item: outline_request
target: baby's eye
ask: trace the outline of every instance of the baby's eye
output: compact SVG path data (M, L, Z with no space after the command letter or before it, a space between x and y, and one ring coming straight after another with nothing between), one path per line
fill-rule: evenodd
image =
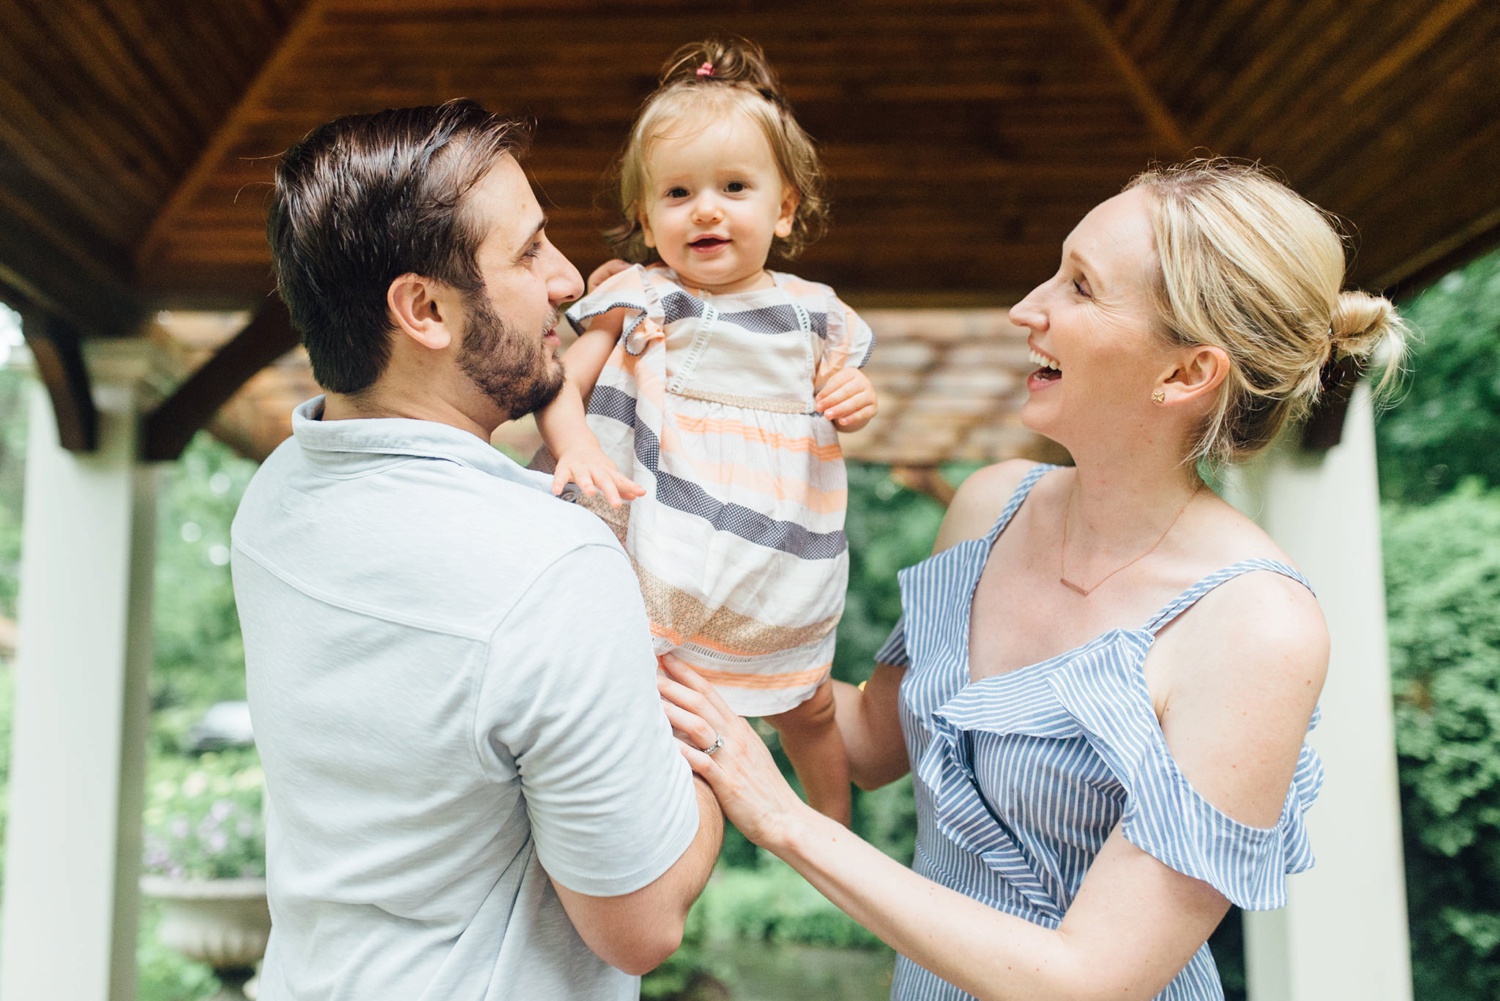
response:
M680 198L687 197L688 191L683 187L680 186L671 188L665 193L668 198Z
M726 186L726 191L730 193L740 193L747 190L747 185L741 181L731 181Z

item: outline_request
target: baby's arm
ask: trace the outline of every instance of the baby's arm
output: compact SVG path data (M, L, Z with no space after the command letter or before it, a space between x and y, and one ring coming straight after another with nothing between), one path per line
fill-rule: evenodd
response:
M598 318L562 356L566 382L555 400L536 414L537 423L543 439L556 461L552 492L559 495L569 481L576 483L587 496L602 492L609 505L615 506L644 494L644 489L623 474L602 450L586 422L584 401L592 391L620 333L623 311L615 310Z
M838 369L815 388L815 403L820 413L832 421L836 429L843 432L855 432L865 427L878 411L878 402L871 382L861 369L847 367Z

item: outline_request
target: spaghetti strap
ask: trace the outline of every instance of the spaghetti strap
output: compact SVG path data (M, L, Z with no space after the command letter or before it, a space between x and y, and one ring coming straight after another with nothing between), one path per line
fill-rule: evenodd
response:
M1298 582L1315 594L1311 584L1300 572L1283 562L1267 558L1253 558L1234 563L1206 576L1185 590L1154 615L1143 628L1153 636L1211 591L1230 580L1249 572L1264 570L1278 573Z
M1008 525L1034 486L1046 473L1062 467L1052 464L1039 464L1027 472L1015 488L1006 505L985 537L985 541L991 544Z

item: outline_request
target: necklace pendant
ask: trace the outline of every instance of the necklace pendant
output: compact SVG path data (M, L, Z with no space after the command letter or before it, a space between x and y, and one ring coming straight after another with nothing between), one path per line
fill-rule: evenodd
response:
M1086 597L1096 588L1090 588L1086 589L1072 582L1059 575L1058 579L1059 583L1081 596Z

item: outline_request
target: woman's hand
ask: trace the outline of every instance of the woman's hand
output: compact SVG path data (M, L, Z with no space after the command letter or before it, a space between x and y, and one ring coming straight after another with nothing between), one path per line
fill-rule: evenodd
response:
M694 772L708 781L730 821L753 843L772 850L784 842L799 813L810 811L787 783L762 740L745 720L729 709L714 688L689 667L669 654L660 659L667 677L658 677L658 686L681 750ZM721 736L723 742L712 754L706 753Z
M878 403L871 381L861 370L854 368L842 368L830 375L821 386L815 387L815 407L842 432L860 431L877 413Z

